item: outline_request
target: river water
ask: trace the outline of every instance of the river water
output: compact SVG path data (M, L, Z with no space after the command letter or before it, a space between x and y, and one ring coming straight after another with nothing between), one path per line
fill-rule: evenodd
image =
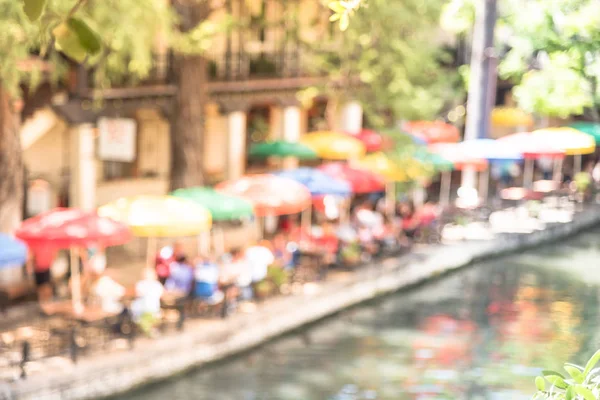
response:
M533 377L542 369L558 369L564 361L584 363L600 345L600 314L598 310L600 295L600 230L586 233L563 243L476 265L410 291L405 291L353 309L292 335L280 339L249 353L224 362L197 370L172 380L153 385L120 397L124 400L337 400L472 399L529 399L534 391Z

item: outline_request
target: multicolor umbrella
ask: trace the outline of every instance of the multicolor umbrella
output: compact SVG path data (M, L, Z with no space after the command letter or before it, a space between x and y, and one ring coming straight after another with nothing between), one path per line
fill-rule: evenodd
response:
M152 238L163 237L195 236L202 232L210 230L212 222L211 214L207 209L190 200L171 196L155 196L146 195L121 198L99 208L98 213L103 216L111 218L128 226L135 236Z
M368 155L354 163L357 168L361 168L381 176L385 178L389 182L400 182L407 181L409 178L408 174L404 171L395 163L387 157L384 153L379 152Z
M300 142L315 151L320 158L330 160L340 160L357 159L363 156L366 152L365 145L358 139L346 134L336 132L324 131L310 133L302 137Z
M457 143L441 143L432 145L427 148L430 152L438 155L451 162L456 170L461 170L468 167L480 171L486 170L488 166L488 162L486 159L478 158L464 152L465 149Z
M5 234L0 233L0 268L10 266L21 265L25 263L27 259L27 247L24 242L23 242Z
M595 151L596 143L592 136L574 128L565 127L563 128L547 128L534 131L532 134L536 140L542 141L555 148L563 150L566 155L580 155L593 153Z
M520 152L504 142L499 142L492 139L474 139L461 142L458 144L461 152L477 159L484 159L491 162L498 161L519 161L523 159L523 156Z
M543 141L552 147L560 149L564 151L566 155L571 155L575 156L574 169L575 174L581 171L581 155L594 153L596 145L594 137L590 135L573 128L565 127L563 128L550 128L537 130L531 133L538 140Z
M216 186L216 190L225 194L242 198L250 202L254 205L255 214L260 217L293 214L301 212L311 205L311 195L308 189L296 181L278 176L277 175L259 175L247 176L236 180L223 182Z
M385 181L382 177L367 171L350 167L345 163L327 163L317 168L333 178L347 182L350 186L354 194L361 194L385 191Z
M236 220L253 215L254 211L251 203L238 197L230 196L220 193L211 188L205 187L194 187L192 188L178 189L171 194L175 197L190 200L199 205L207 209L210 213L214 221Z
M351 195L352 191L350 185L344 181L336 179L325 173L317 169L309 168L299 168L297 169L281 171L274 174L277 176L293 180L308 188L312 196L317 196L332 195L345 197Z
M600 143L600 124L592 122L582 121L574 122L568 126L572 128L585 133L593 137L596 143Z
M510 147L516 151L522 154L525 159L552 158L562 158L566 155L564 150L553 146L545 141L539 136L535 136L528 132L521 132L508 135L498 139L498 143L501 143Z
M429 144L440 143L454 143L460 141L460 132L455 126L439 121L413 121L411 122L407 122L402 125L402 130L410 134L415 136Z
M249 155L251 157L259 158L276 157L294 157L306 160L314 159L318 158L317 153L310 148L300 143L283 141L275 141L269 142L255 144L250 148Z

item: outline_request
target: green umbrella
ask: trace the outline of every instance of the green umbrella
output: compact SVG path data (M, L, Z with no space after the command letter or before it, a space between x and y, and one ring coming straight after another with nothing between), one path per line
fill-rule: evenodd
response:
M591 122L579 121L580 122L575 122L569 125L570 127L585 133L593 137L594 137L596 144L600 143L600 124L595 123Z
M424 149L420 149L415 152L415 158L420 161L424 163L432 165L437 171L451 171L453 168L453 163L439 155L431 153Z
M260 158L275 157L296 157L302 159L316 159L317 155L313 150L303 144L284 141L274 141L272 142L268 142L256 144L251 147L249 154L252 157Z
M173 196L190 200L198 204L203 206L209 210L212 216L213 220L218 221L233 220L251 216L254 213L252 204L242 199L235 197L222 194L215 191L211 188L203 187L191 187L193 188L178 189L172 193Z

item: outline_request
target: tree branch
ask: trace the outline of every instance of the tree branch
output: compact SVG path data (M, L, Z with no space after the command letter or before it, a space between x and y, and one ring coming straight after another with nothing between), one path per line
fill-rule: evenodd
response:
M77 3L73 6L69 12L66 17L67 20L72 17L73 17L76 12L82 7L87 0L77 0Z

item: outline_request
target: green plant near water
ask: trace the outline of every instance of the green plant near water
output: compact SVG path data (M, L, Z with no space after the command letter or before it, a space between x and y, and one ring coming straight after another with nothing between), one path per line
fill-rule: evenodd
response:
M538 392L533 396L533 400L549 399L554 400L596 400L600 399L600 369L594 368L600 359L600 349L590 358L585 367L583 367L565 362L564 368L567 374L565 375L555 371L546 370L542 372L543 376L536 377L535 382Z

